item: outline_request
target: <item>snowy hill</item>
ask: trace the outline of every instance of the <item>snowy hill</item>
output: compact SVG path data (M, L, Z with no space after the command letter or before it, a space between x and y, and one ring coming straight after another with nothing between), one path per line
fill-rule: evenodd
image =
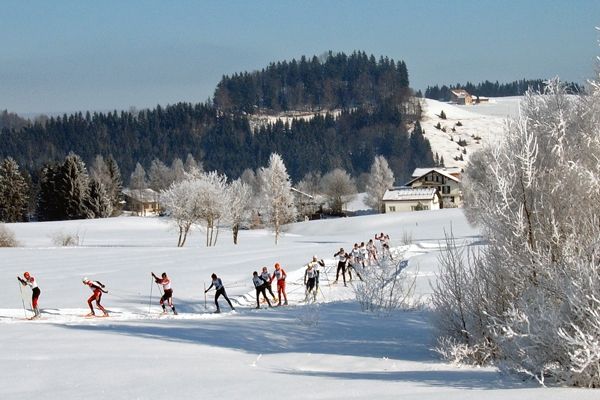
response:
M477 151L486 143L492 142L503 134L506 119L517 117L519 104L521 96L515 97L490 98L488 103L483 103L475 105L460 105L447 103L429 99L423 99L424 113L422 124L425 134L431 145L433 153L443 157L446 166L464 167L468 160L469 155ZM466 141L466 145L462 146L457 143L462 140ZM438 122L446 132L436 128ZM442 110L446 116L446 120L440 117ZM463 160L455 160L462 155ZM466 154L462 153L466 148ZM462 126L458 126L459 121Z
M109 219L9 225L24 248L0 248L4 277L0 300L0 398L15 399L38 398L85 399L177 398L258 399L274 395L288 399L304 398L463 399L596 398L596 391L559 388L545 389L501 375L493 368L461 368L440 362L432 347L427 311L399 312L385 318L362 311L353 296L352 285L327 285L334 277L334 251L371 238L380 231L390 234L395 252L404 245L402 237L412 237L412 243L405 256L407 273L418 276L418 293L426 298L430 290L429 282L437 271L439 248L445 231L452 229L459 242L477 243L479 233L468 225L460 209L448 209L295 223L276 247L272 234L261 230L240 231L239 244L233 246L230 232L222 231L216 247L203 247L204 239L197 231L183 248L175 248L176 236L160 218L125 217ZM255 310L251 273L266 265L271 272L276 261L287 271L289 307ZM326 261L317 306L303 304L302 268L314 253ZM102 281L108 290L101 301L112 316L100 319L80 317L88 312L86 301L92 292L80 282L84 276ZM22 299L16 278L28 269L40 285L42 320L28 322L29 288ZM149 273L169 273L179 315L158 316L158 290ZM213 290L205 298L203 291L214 271L222 278L237 310L231 313L221 298L222 314L213 314ZM81 245L76 247L53 247L50 237L57 232L79 235Z

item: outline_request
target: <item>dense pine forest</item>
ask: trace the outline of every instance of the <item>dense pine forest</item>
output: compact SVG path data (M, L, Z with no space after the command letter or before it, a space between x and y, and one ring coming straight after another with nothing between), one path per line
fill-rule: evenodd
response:
M469 82L464 85L459 83L455 85L447 85L428 87L425 92L425 98L449 101L451 97L450 90L465 90L472 95L476 96L493 97L522 96L530 89L534 91L542 92L548 81L541 79L530 80L524 79L505 84L501 84L496 81L495 83L487 81L475 85ZM578 83L566 83L567 90L572 93L578 93L584 90Z
M113 157L120 169L126 183L137 162L147 169L155 158L169 165L176 157L185 160L189 153L208 170L216 170L235 180L246 168L255 169L266 164L271 153L276 152L281 155L294 182L300 181L307 172L326 173L339 166L354 177L368 171L376 155L385 155L399 183L407 179L415 166L433 165L431 150L420 129L413 128L420 117L420 106L410 95L408 72L404 63L357 52L350 55L330 52L324 56L274 63L261 71L224 76L215 91L214 99L206 103L195 104L181 103L147 110L100 113L79 113L54 117L23 126L14 123L4 126L0 135L0 159L11 157L35 177L46 163L61 162L71 153L77 154L88 165L96 156ZM325 112L311 118L252 125L250 118L260 114L271 114L292 110ZM326 112L334 109L343 109L335 114Z

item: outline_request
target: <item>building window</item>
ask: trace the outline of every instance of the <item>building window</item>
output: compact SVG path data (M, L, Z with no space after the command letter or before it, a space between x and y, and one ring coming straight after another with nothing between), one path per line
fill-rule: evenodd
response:
M443 186L443 192L441 193L445 194L449 194L450 192L450 186Z
M389 206L389 210L390 212L394 212L396 211L396 207L394 206Z

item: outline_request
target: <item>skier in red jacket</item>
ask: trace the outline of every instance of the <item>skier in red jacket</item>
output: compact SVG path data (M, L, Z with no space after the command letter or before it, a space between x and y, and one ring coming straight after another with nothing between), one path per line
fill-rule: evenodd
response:
M40 312L38 308L38 299L41 292L33 276L31 276L29 272L24 272L24 279L17 277L21 284L24 286L28 285L32 290L32 306L34 313L32 319L36 319L40 318Z
M171 287L171 283L166 273L162 272L161 278L157 277L152 271L152 275L156 282L158 284L162 285L164 294L162 296L159 302L163 310L163 314L167 313L166 312L166 308L164 302L167 301L169 305L172 309L174 315L178 315L178 314L172 302L172 297L173 291Z
M96 316L92 305L92 301L96 301L96 306L103 312L105 317L109 315L102 305L100 304L102 293L108 293L108 291L104 289L105 285L98 281L90 281L87 277L82 279L83 284L89 286L92 291L93 291L93 295L88 299L88 305L90 308L91 312L85 316Z
M285 280L287 276L284 270L281 268L279 263L275 263L275 270L271 279L277 279L277 286L278 298L279 300L278 305L281 306L281 299L283 294L284 301L284 305L288 305L286 292L285 291L286 283L285 285Z

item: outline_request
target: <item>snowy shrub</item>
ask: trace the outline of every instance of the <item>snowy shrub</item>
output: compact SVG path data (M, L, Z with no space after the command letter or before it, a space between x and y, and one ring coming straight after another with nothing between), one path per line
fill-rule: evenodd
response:
M482 362L474 362L477 358L478 350L478 346L470 346L466 344L447 337L442 337L438 339L438 346L432 349L436 352L440 354L443 360L453 364L469 364L478 365Z
M403 231L402 237L402 241L403 245L408 246L412 244L413 243L412 232Z
M470 222L479 225L487 245L476 258L455 250L446 252L433 298L434 311L438 336L470 347L479 361L491 360L504 370L532 378L543 384L548 381L574 386L600 387L600 238L600 215L595 201L600 195L600 120L600 86L594 82L588 95L567 95L565 87L556 80L548 83L544 93L529 93L522 99L519 119L508 122L505 136L498 142L472 155L463 180L465 214Z
M416 308L419 303L414 297L417 273L412 277L407 274L403 269L406 265L402 260L405 249L403 251L394 255L396 262L390 258L386 258L371 266L360 271L362 278L354 287L354 294L363 311L369 311L374 313L379 316L388 316L395 310L402 309L406 310Z
M320 318L320 311L319 304L315 303L311 303L302 308L302 311L298 314L296 318L298 322L298 324L306 326L317 326L319 322Z
M444 358L452 362L459 362L456 354L460 354L460 361L469 364L480 365L491 359L494 351L492 338L487 329L485 312L486 306L482 303L485 299L482 294L486 281L482 261L476 254L468 251L466 245L458 246L451 230L450 233L445 233L445 243L438 259L440 266L436 277L435 284L431 284L433 291L431 299L432 310L431 319L439 346L435 349Z
M8 228L5 224L0 223L0 247L16 247L20 246L20 243L15 239L15 235L13 231Z
M77 246L83 245L83 237L80 237L79 230L75 234L69 233L65 233L61 230L57 231L54 231L49 234L49 236L53 244L58 247Z

